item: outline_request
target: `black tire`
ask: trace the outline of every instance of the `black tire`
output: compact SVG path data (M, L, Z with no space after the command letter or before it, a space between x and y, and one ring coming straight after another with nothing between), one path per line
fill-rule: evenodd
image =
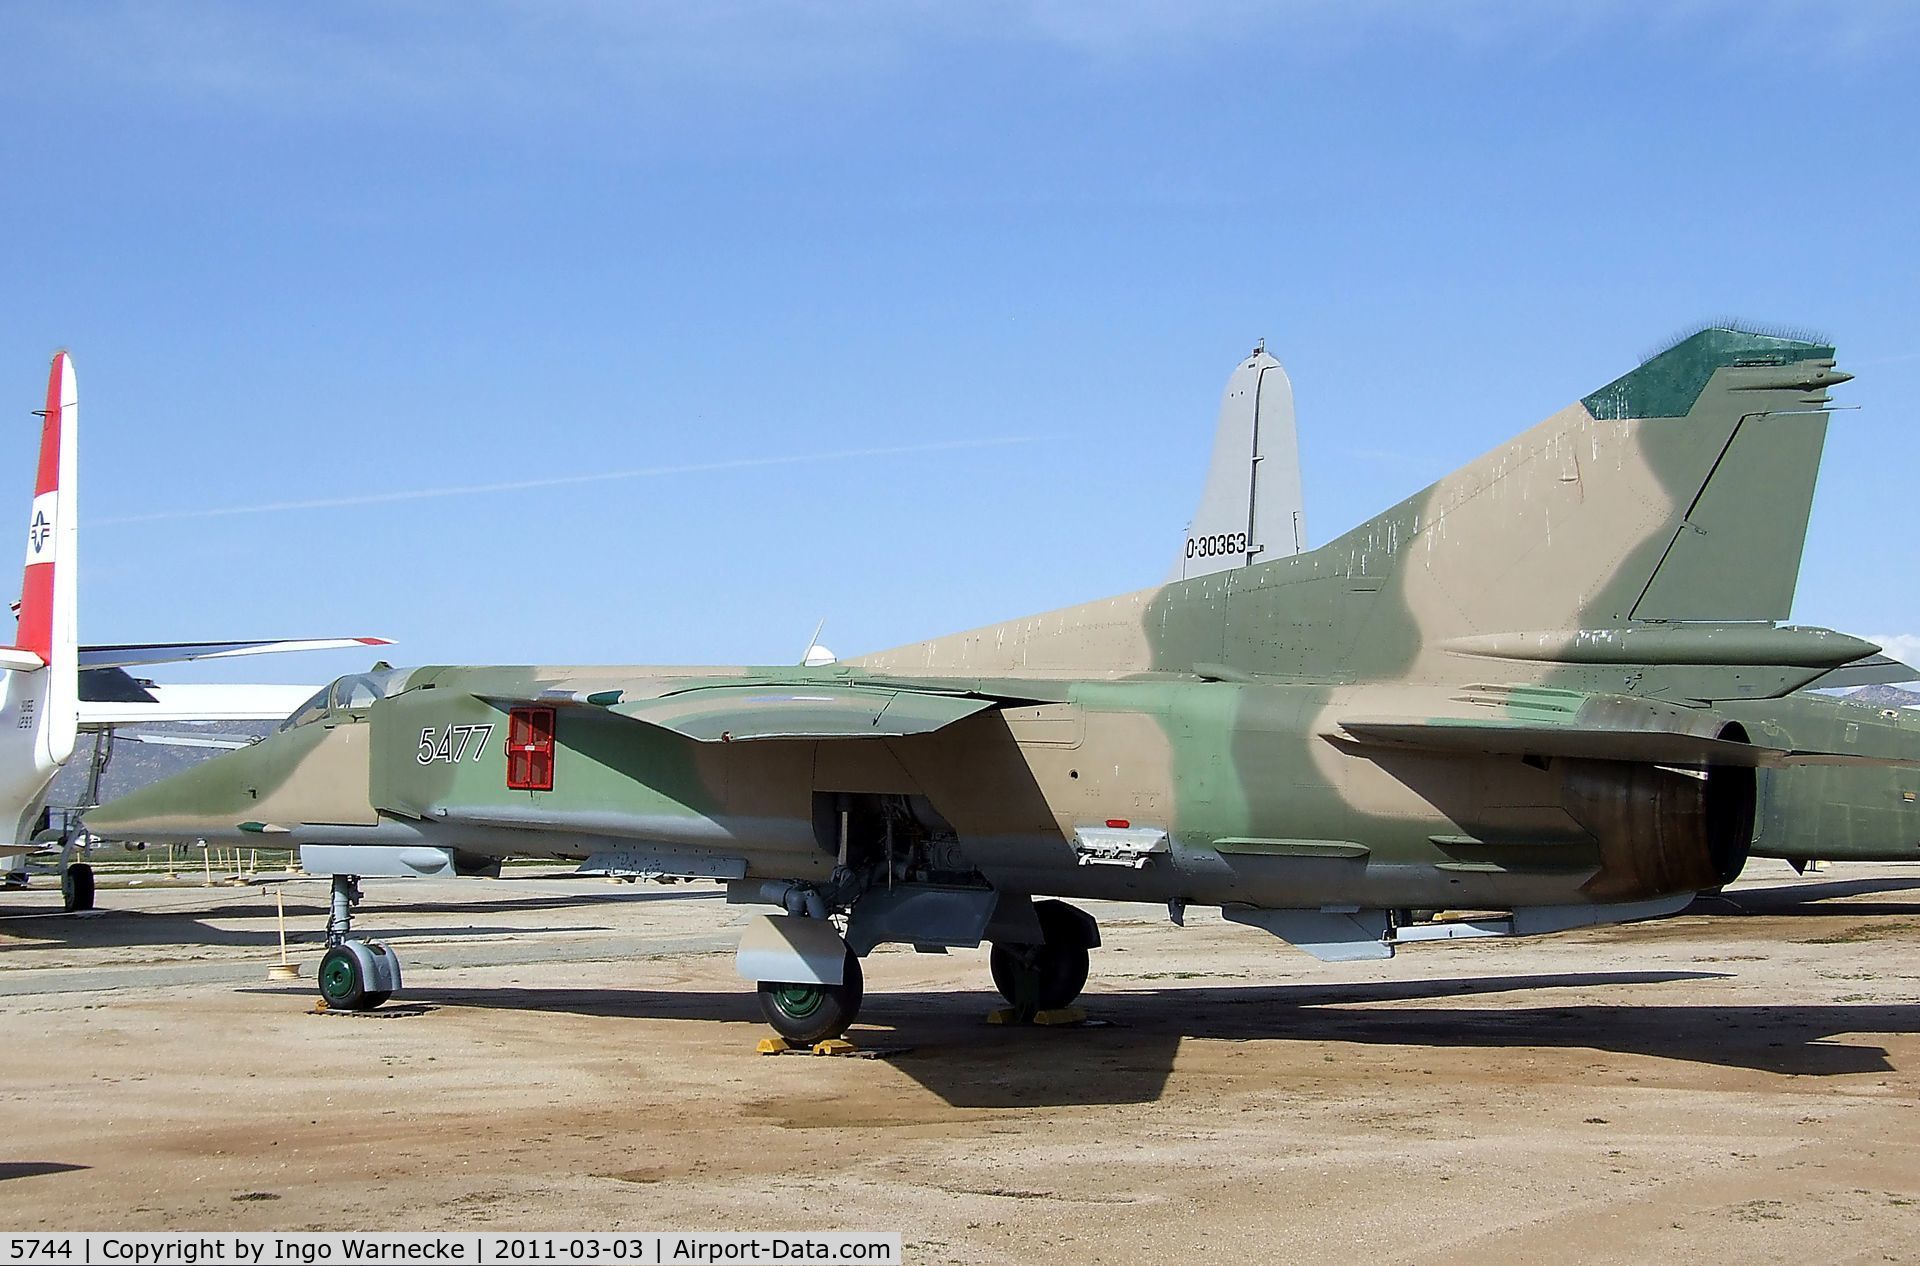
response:
M839 985L795 984L759 981L758 996L763 1014L772 1028L788 1041L808 1046L841 1035L855 1021L863 999L864 985L859 959L848 949L845 959L843 983Z
M370 991L365 996L367 1009L377 1008L387 1002L392 996L391 991Z
M85 911L95 907L95 878L91 866L85 863L74 863L63 868L61 875L61 887L64 909L69 912Z
M1076 944L1051 944L1039 946L995 944L990 952L989 967L996 988L1009 1004L1016 1007L1032 1006L1036 1011L1059 1010L1071 1004L1083 991L1089 972L1090 963L1087 949Z
M994 944L988 964L997 990L1014 1007L1046 1012L1069 1006L1083 991L1089 974L1089 945L1098 945L1098 933L1083 912L1056 900L1037 901L1034 908L1043 936L1043 944Z
M317 978L321 998L329 1009L355 1011L369 1010L386 1000L389 994L369 991L358 958L343 947L335 946L326 951L320 962Z
M1008 1003L1016 1006L1020 1005L1021 982L1020 973L1031 970L1031 964L1027 961L1035 950L1033 946L995 943L990 947L989 968L995 988ZM1037 1000L1037 980L1034 987L1034 995Z
M1081 995L1089 976L1090 958L1088 950L1083 946L1072 944L1046 947L1042 954L1040 1004L1040 1010L1057 1010L1069 1006Z

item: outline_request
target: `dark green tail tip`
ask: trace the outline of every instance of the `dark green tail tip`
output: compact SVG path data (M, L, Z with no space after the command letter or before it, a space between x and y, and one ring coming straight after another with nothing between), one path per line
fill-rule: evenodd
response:
M1729 323L1708 326L1677 339L1625 375L1582 400L1595 419L1682 417L1689 413L1715 372L1727 366L1782 367L1808 361L1833 362L1835 347L1815 336L1793 332L1757 330ZM1846 375L1827 374L1827 381L1843 381Z

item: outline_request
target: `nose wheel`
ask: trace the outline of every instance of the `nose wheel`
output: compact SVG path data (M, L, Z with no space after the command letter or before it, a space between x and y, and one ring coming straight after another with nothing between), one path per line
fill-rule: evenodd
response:
M388 1001L399 985L399 966L397 958L386 946L353 939L329 948L322 957L318 973L318 985L321 996L329 1009L355 1011L370 1010Z
M360 901L358 876L334 875L327 935L329 946L322 957L317 977L322 1001L330 1010L367 1011L382 1005L402 987L399 958L387 946L349 937L353 909Z

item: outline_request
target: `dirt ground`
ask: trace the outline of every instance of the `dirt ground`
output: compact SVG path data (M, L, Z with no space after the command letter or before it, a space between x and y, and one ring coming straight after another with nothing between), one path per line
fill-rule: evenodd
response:
M103 886L95 915L59 917L57 893L0 894L0 1045L12 1074L0 1094L0 1224L19 1229L901 1229L910 1263L1151 1260L1451 1262L1876 1262L1920 1259L1920 867L1841 867L1805 877L1759 862L1733 891L1666 922L1529 940L1412 947L1390 963L1328 965L1196 910L1183 930L1148 908L1092 905L1106 934L1084 1004L1096 1027L1033 1030L992 1027L984 954L883 951L869 960L860 1044L911 1048L884 1058L761 1057L757 1004L733 971L729 945L745 915L704 886L661 888L551 878L371 884L358 929L397 946L409 972L404 997L366 1016L311 1011L323 886L291 885L286 908L305 976L291 987L264 978L277 947L272 897L257 890Z

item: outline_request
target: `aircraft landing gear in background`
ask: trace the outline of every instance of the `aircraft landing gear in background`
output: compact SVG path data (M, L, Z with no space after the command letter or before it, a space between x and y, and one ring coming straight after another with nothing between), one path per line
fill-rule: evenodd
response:
M402 987L399 958L385 945L350 938L352 911L361 899L358 876L335 874L332 881L332 898L327 930L328 948L323 955L317 975L322 1000L329 1009L363 1011L380 1006Z
M1010 1005L1030 1019L1034 1013L1065 1008L1081 994L1089 973L1089 949L1100 945L1098 929L1092 917L1058 900L1045 900L1034 904L1045 940L1040 944L994 943L988 962L996 988Z
M89 864L82 862L73 862L62 867L60 878L64 910L71 912L93 910L95 902L95 883L93 870Z
M93 909L95 902L95 876L90 864L84 861L90 839L82 828L76 829L70 821L59 835L50 837L60 844L60 883L64 911L79 912ZM90 784L90 793L95 790L95 784Z

